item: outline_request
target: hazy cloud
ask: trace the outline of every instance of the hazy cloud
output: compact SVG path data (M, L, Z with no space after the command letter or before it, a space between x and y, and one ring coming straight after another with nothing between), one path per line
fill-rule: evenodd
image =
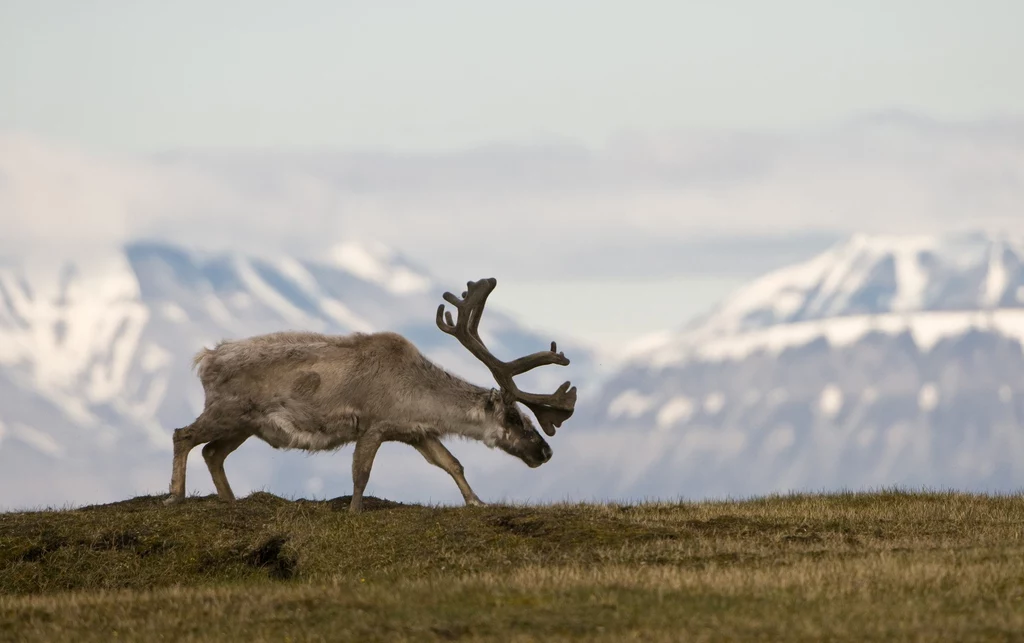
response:
M277 151L237 153L194 150L148 157L103 157L18 135L0 137L0 209L4 230L2 250L79 247L143 236L159 236L212 248L277 248L316 255L345 237L371 237L395 246L445 274L499 272L530 280L556 274L564 278L664 275L685 272L756 271L803 256L850 232L913 232L983 227L1024 230L1024 120L950 124L896 112L861 118L821 131L646 134L624 133L596 151L568 143L488 146L450 154L409 154Z

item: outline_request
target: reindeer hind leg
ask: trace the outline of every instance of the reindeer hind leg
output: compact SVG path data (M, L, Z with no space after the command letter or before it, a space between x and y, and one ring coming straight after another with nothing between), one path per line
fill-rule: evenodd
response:
M251 435L245 431L208 442L203 448L202 453L219 497L223 500L228 502L232 502L235 498L228 482L224 468L224 461L229 454L242 445Z
M172 438L173 446L172 473L169 488L170 496L163 502L168 505L177 503L183 499L185 494L185 485L186 469L188 454L198 443L195 439L195 423L188 426L174 430Z
M212 409L208 407L192 424L175 430L172 437L173 447L172 473L169 488L170 496L164 502L168 505L177 503L184 499L186 488L186 468L188 455L195 446L224 438L229 438L237 433L237 429L218 420L216 415L209 413Z

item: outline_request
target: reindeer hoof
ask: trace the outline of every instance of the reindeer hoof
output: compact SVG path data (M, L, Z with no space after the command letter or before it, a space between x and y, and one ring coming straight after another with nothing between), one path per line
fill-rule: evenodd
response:
M487 506L486 503L475 497L466 500L466 506Z
M164 506L169 506L177 504L181 502L182 498L176 495L172 495L163 501Z

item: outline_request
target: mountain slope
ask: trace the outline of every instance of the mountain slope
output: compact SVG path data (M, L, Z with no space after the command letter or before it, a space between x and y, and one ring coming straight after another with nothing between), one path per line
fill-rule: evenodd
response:
M975 234L941 238L855 237L806 262L774 272L741 289L713 311L682 330L641 341L598 396L604 402L589 419L611 433L631 432L633 450L653 454L645 463L643 478L672 481L682 493L747 494L777 489L906 484L1009 489L1024 484L1024 269L1024 243L996 236ZM644 483L638 478L630 491L639 491Z
M571 367L542 369L523 378L524 387L552 390L567 378L579 386L577 413L551 440L554 459L537 471L475 442L452 443L473 488L485 501L748 495L777 491L904 484L1006 491L1024 486L1024 279L1021 242L979 234L941 238L857 237L803 263L753 281L703 318L674 333L648 339L602 384L595 379L591 353L557 334L541 337L500 314L500 284L481 329L495 352L508 357L538 350L554 338L572 359ZM194 351L219 339L295 327L341 332L387 328L403 332L439 363L479 383L491 382L488 371L433 324L442 291L458 291L461 284L439 284L420 268L382 249L349 244L338 248L333 262L321 263L286 257L203 254L156 243L136 243L100 259L0 266L0 506L101 502L136 493L163 493L169 480L170 430L191 421L202 406L201 388L187 366ZM226 464L237 494L264 488L282 495L333 497L350 492L350 452L314 455L276 451L251 439ZM404 501L461 503L451 478L404 445L388 444L380 450L367 492ZM188 491L211 493L210 478L197 452L189 462Z
M76 260L36 258L0 264L0 505L108 501L136 492L160 492L169 478L170 431L191 421L202 408L202 390L190 367L191 356L200 348L228 338L286 329L345 333L353 331L394 330L405 334L429 356L450 370L488 386L491 374L454 340L435 328L434 315L444 290L460 291L461 283L438 284L423 269L383 248L348 243L336 247L332 262L314 262L292 257L255 257L238 254L204 254L165 244L138 241L117 251ZM349 464L335 461L325 477L315 471L330 460L274 451L254 440L228 461L228 472L241 491L253 485L276 485L279 492L307 493L345 482ZM492 351L507 358L543 349L552 339L523 328L500 311L500 284L480 329ZM543 368L522 378L524 386L553 390L565 379L584 382L590 351L569 341L559 341L572 360L570 368ZM210 490L209 479L197 451L190 462L189 490Z

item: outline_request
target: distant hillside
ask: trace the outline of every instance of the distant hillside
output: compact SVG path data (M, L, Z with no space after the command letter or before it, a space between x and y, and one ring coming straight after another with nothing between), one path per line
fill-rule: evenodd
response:
M545 348L553 338L573 361L569 367L538 369L522 379L525 388L550 391L568 379L580 390L576 413L550 441L554 458L537 470L482 444L454 440L451 445L476 493L486 502L745 496L786 490L866 489L895 484L983 491L1024 489L1024 242L993 234L936 237L854 237L817 256L754 280L680 330L641 341L620 365L603 364L598 379L595 354L573 341L572 329L531 330L501 312L501 278L481 329L497 354L512 357ZM193 352L220 339L294 327L339 332L384 328L403 332L439 363L483 385L492 381L487 370L433 323L444 290L459 291L465 282L444 283L395 252L370 245L342 244L326 263L288 256L211 255L165 244L139 242L89 261L39 257L0 268L0 507L96 502L168 488L171 430L192 421L202 405L201 389L188 364ZM326 455L276 451L252 439L227 460L228 475L239 494L262 489L286 496L331 497L351 492L350 447ZM450 478L405 445L387 444L376 459L367 493L413 502L462 503ZM189 492L210 493L213 487L197 450L190 461ZM549 324L542 309L525 322L540 328Z
M1024 485L1024 242L996 235L970 234L944 237L854 237L805 262L767 274L728 297L712 311L681 330L637 342L636 349L603 388L588 420L614 435L629 434L631 458L643 458L643 473L633 477L632 492L657 493L667 480L693 494L753 494L768 490L858 488L890 484L945 486L954 488L1014 490Z
M494 382L485 367L435 325L435 313L445 291L461 292L466 280L490 276L475 275L443 284L422 268L387 248L349 243L337 246L330 262L310 261L300 257L202 253L167 244L140 241L102 255L76 259L31 254L19 261L0 261L0 507L109 501L129 493L156 492L168 486L172 429L190 423L202 409L202 390L190 367L193 353L222 339L288 329L340 332L391 330L403 333L439 364L485 386ZM229 474L242 491L267 486L286 494L340 493L352 486L346 456L278 452L255 440L241 448L226 464ZM524 386L553 390L568 378L581 385L581 399L586 397L591 352L568 337L529 330L502 312L500 279L480 329L493 351L507 359L545 349L553 338L572 360L571 367L539 369L522 377ZM413 449L388 447L375 470L374 482L401 483L400 473L411 466L425 473L414 489L461 499L451 481L440 479ZM191 490L213 490L197 449L190 464L199 466L188 482ZM541 327L547 322L541 312L529 322Z

